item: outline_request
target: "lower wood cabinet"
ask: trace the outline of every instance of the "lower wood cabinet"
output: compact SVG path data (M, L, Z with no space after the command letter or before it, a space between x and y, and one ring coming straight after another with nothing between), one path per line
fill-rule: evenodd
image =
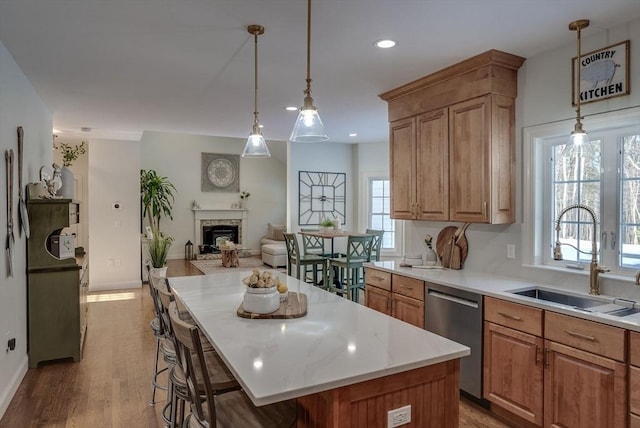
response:
M624 363L619 362L571 347L550 341L545 341L546 363L544 382L544 418L546 427L613 428L626 426L626 396L626 367Z
M483 394L486 399L522 418L537 425L541 426L543 422L543 363L542 359L543 339L530 334L488 322L484 323L484 371Z
M631 370L627 376L626 354L626 330L616 327L496 299L485 297L484 350L484 398L521 419L538 426L572 428L615 428L628 426L628 383L631 391L631 426L636 426L640 417L640 379L634 381L634 376L640 373ZM640 333L638 339L638 361L640 364Z
M631 428L640 428L640 333L636 332L629 332L629 393L630 425Z
M423 281L370 268L365 268L365 279L366 285L365 292L366 306L421 328L425 328L424 283Z

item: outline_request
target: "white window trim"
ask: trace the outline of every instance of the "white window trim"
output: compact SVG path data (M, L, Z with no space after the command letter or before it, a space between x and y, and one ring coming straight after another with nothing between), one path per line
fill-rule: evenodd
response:
M390 179L388 171L369 171L361 173L359 187L359 214L358 218L359 230L366 230L368 227L370 206L368 186L369 179L380 178ZM381 254L384 258L401 257L403 253L404 222L399 220L395 220L396 229L395 234L396 250L382 249Z
M552 269L555 267L543 265L543 245L540 233L543 227L542 199L544 190L542 173L544 162L543 155L543 140L566 135L567 140L575 122L575 118L562 121L523 128L523 164L523 211L522 244L523 257L522 261L524 266ZM588 116L583 121L583 125L587 132L591 129L596 130L637 125L640 121L640 107L634 107L628 109ZM569 272L567 268L554 268Z

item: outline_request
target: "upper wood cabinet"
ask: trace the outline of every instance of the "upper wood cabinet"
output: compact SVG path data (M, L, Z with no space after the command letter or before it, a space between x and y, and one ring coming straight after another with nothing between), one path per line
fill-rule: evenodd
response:
M524 61L523 58L495 50L491 50L413 82L380 95L389 104L390 142L391 216L397 219L442 220L489 223L513 223L515 218L515 99L517 92L517 71Z

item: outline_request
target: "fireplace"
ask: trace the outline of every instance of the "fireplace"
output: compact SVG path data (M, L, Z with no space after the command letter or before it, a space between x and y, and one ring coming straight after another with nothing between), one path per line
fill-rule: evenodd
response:
M223 236L227 238L242 247L246 241L245 234L248 229L247 223L248 217L248 213L246 209L209 209L193 208L194 216L194 235L196 245L206 247L207 253L213 252L213 248L216 244L216 238Z
M202 225L202 234L203 238L200 250L201 253L219 253L220 251L217 244L219 238L224 238L228 241L239 243L239 225L229 224L220 224L216 225Z

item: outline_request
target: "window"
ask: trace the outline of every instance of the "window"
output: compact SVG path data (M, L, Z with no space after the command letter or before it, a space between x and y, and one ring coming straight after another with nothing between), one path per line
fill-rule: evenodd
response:
M371 178L369 186L370 190L370 206L368 227L377 230L384 230L382 245L382 249L396 249L395 234L395 220L390 219L390 183L389 179Z
M403 222L391 219L390 212L391 207L390 190L390 181L386 172L363 172L361 178L360 183L361 189L360 193L361 197L359 207L359 222L361 230L367 229L384 230L381 252L383 257L395 257L401 255L403 238Z
M530 151L525 152L525 165L529 165L533 175L531 180L525 181L525 227L530 226L529 236L524 241L530 254L524 256L533 264L539 265L583 267L591 261L593 234L598 233L595 238L599 263L619 273L628 274L640 268L640 125L640 109L633 110L617 116L610 113L587 119L585 123L591 142L580 147L567 146L569 129L563 124L544 125L525 130L525 141L531 142ZM554 260L552 250L557 238L561 243L563 261ZM593 221L588 210L580 208L568 208L580 203L593 209L596 220L596 230L593 229ZM560 220L557 216L564 212Z

